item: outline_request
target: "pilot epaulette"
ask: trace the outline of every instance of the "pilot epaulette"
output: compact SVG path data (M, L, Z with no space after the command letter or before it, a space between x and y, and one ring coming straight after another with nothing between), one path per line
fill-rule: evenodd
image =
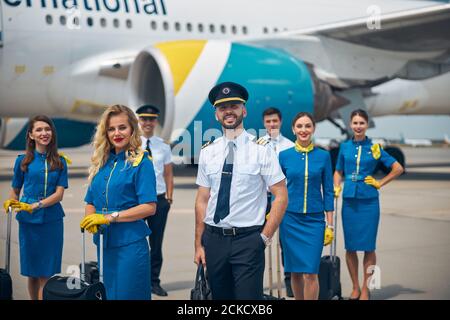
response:
M257 141L256 139L256 144L262 145L264 146L268 144L270 142L267 140L263 137L259 138Z
M67 164L69 165L73 164L72 163L71 159L66 156L63 152L59 151L58 153L60 157L64 158Z
M211 140L202 145L201 149L204 149L205 148L214 142L214 140Z

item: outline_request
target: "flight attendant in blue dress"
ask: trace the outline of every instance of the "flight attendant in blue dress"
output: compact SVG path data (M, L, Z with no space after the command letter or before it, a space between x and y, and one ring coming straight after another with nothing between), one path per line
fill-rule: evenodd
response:
M353 285L353 289L350 296L350 300L366 300L370 298L370 293L367 285L369 277L373 274L371 266L376 266L376 240L380 214L378 189L402 174L403 168L398 162L381 148L379 144L373 144L371 140L366 137L369 121L368 114L363 110L354 110L350 118L350 125L353 132L353 139L341 144L334 175L334 181L335 197L339 197L341 190L341 183L344 182L342 213L347 265ZM358 260L357 251L365 251L363 266L365 271L363 284L361 289L358 278ZM390 173L380 180L376 180L373 176L376 167L379 162L391 169Z
M104 268L104 283L108 300L149 300L151 296L150 259L149 247L146 238L151 232L144 219L155 213L157 199L155 174L152 162L147 152L141 149L141 135L137 119L133 111L127 107L120 105L115 105L106 109L99 122L93 142L94 152L88 178L89 184L86 196L85 218L81 221L80 226L94 234L94 244L99 245L99 228L103 228L104 238L104 254L103 258Z
M315 128L315 122L312 115L303 111L294 117L291 128L296 136L295 147L282 151L279 155L279 161L282 169L287 179L288 197L288 206L280 227L280 236L284 250L284 266L286 272L291 272L291 283L295 299L300 300L318 300L319 290L318 273L323 246L330 244L334 236L333 227L333 215L334 211L333 196L333 182L331 160L328 152L313 145L312 138Z
M19 224L20 273L28 278L28 290L31 300L42 300L42 290L49 277L61 272L61 265L63 245L63 219L65 215L61 203L63 197L64 189L68 187L67 168L66 158L58 153L56 131L52 121L46 116L40 115L30 119L26 135L26 153L17 157L15 164L10 199L4 202L5 211L10 207L17 213L16 218ZM23 187L23 195L19 196Z

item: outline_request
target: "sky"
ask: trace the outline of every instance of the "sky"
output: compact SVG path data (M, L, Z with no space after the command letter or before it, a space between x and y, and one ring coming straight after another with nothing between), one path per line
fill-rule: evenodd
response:
M373 118L376 127L368 130L367 135L371 137L393 139L400 139L402 133L406 139L407 138L418 139L423 138L437 140L443 140L446 133L450 138L450 116L444 115L438 116L388 116ZM317 137L322 137L337 138L341 137L340 131L332 124L326 120L319 123L316 128L315 135Z

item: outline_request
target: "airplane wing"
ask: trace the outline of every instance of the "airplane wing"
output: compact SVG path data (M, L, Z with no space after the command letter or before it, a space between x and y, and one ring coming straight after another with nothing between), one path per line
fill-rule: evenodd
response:
M319 79L326 82L336 88L347 89L353 87L369 87L396 78L416 80L432 77L450 71L450 4L440 4L412 10L391 13L383 15L374 15L364 18L348 21L281 33L276 35L242 42L264 47L282 49L297 58L310 64Z

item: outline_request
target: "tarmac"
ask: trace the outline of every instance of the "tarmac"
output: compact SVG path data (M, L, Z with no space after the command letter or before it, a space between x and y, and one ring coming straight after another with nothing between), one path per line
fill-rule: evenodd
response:
M407 163L407 173L381 189L380 201L382 214L378 232L377 251L377 289L372 290L372 299L382 300L389 299L450 299L450 231L450 148L445 147L419 148L403 147ZM178 300L189 299L190 291L194 284L196 266L193 261L194 253L194 226L195 222L194 205L196 190L195 180L196 168L189 166L175 166L175 179L174 202L169 214L163 245L164 261L161 274L161 284L169 293L168 297L151 296L156 300ZM66 216L64 222L64 246L62 266L63 274L71 266L78 265L81 259L81 236L79 230L79 223L84 214L84 204L83 200L86 190L86 174L91 154L90 146L63 150L74 162L69 168L69 187L66 191L62 202ZM13 218L11 257L11 275L13 279L13 293L16 300L28 300L27 281L19 272L17 221ZM18 152L1 150L0 155L0 198L3 202L9 196L13 165ZM345 263L345 253L340 216L337 227L337 254L341 259L341 279L343 295L347 297L351 291L351 283ZM4 264L6 229L6 215L0 215L0 267ZM87 245L87 260L96 260L94 245L89 234ZM277 265L273 246L273 260L274 294L276 295ZM268 294L268 264L266 258L265 291ZM329 247L325 247L322 254L329 254ZM284 281L280 295L285 296Z

